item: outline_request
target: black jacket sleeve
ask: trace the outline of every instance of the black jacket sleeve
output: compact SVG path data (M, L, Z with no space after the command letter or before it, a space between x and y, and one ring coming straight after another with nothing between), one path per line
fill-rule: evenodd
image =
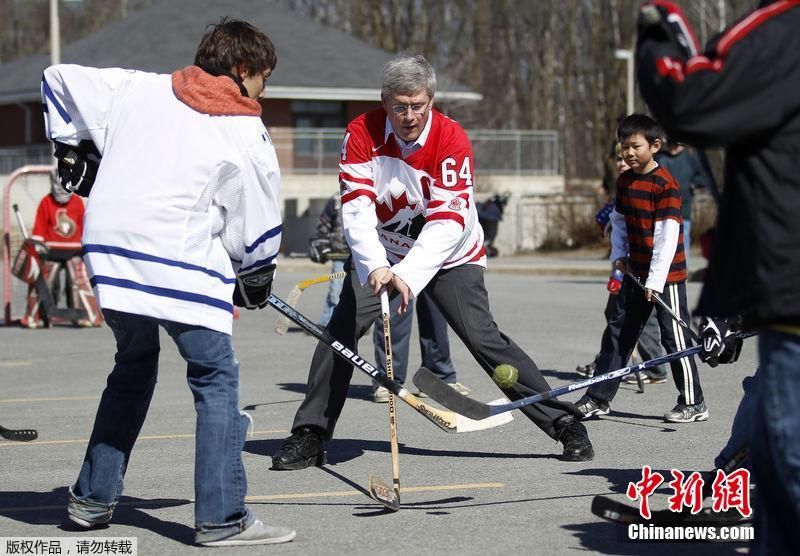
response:
M755 11L743 18L709 43L704 54L688 59L674 43L649 36L640 37L636 54L640 90L650 109L669 134L685 142L701 147L728 146L741 140L772 132L786 121L786 117L800 109L800 96L796 92L800 86L800 3L796 0L782 0Z

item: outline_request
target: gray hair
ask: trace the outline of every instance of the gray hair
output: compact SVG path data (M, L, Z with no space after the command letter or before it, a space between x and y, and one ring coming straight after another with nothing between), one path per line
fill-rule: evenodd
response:
M410 52L406 51L398 54L384 66L382 73L382 82L381 91L384 96L394 93L407 93L425 89L432 99L436 91L436 74L434 69L422 55L415 55Z

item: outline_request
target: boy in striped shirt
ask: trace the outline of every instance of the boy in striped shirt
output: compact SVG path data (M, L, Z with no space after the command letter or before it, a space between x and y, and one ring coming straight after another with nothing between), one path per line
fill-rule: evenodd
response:
M685 322L689 321L685 287L687 276L683 239L680 186L669 172L653 159L663 144L664 133L658 124L646 115L634 114L623 119L617 131L624 158L630 168L618 177L616 204L611 216L612 226L612 260L616 269L636 275L645 285L644 292L626 275L621 293L625 295L625 315L616 352L605 354L598 363L597 374L625 366L652 310L654 293L660 295L665 303ZM692 356L670 363L672 375L679 392L676 406L663 416L666 422L684 423L707 420L708 416L696 364ZM609 414L611 401L618 390L620 380L602 382L592 386L576 405L585 417ZM690 338L666 310L656 305L657 316L661 331L661 342L669 354L691 346Z

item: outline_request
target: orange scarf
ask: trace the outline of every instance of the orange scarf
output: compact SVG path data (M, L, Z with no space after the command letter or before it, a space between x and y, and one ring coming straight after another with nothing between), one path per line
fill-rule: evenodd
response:
M258 101L243 96L233 80L225 76L212 76L196 66L191 65L182 70L178 70L171 74L173 92L179 100L194 110L206 114L217 116L234 116L238 115L261 116L261 106Z

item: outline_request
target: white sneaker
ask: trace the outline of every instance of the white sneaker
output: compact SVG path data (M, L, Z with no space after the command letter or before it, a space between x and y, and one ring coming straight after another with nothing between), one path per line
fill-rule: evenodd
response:
M266 525L261 521L256 519L251 525L244 530L231 536L218 540L197 543L204 546L242 546L264 544L276 544L288 542L294 539L296 535L296 531L287 527L271 526Z
M447 384L460 394L466 396L470 394L471 390L459 382L452 383Z
M249 434L251 439L253 438L255 426L254 425L254 421L251 415L243 410L239 410L240 415L245 416L248 420L248 426ZM246 432L246 437L248 431L244 431Z
M383 386L379 386L377 390L373 393L373 403L388 403L389 399L389 390Z

